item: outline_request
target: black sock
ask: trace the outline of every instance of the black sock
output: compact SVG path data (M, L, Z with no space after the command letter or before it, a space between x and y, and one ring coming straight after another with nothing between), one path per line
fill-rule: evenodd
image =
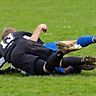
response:
M64 54L63 53L59 51L59 52L56 53L51 55L48 59L46 64L45 67L47 71L52 72L53 72L53 71L57 65L58 67L60 62L60 61L62 58Z
M82 65L82 61L81 63L82 57L65 57L62 59L61 66L65 68L69 66L73 66Z

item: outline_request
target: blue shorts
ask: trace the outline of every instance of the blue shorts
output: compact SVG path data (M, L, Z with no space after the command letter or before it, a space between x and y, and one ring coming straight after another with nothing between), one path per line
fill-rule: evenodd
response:
M57 42L51 42L43 44L43 46L50 49L54 52L57 52L58 50L57 46Z

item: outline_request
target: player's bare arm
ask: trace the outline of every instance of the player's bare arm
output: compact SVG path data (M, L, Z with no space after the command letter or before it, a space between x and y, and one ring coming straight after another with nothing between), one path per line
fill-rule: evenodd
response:
M41 24L39 25L38 25L31 37L30 39L33 41L36 41L37 43L38 38L39 38L41 33L44 32L48 31L47 30L47 25L45 24Z

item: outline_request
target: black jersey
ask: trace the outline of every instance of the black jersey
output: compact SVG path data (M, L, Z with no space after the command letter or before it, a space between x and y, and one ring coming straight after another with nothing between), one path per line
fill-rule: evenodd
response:
M28 36L31 37L32 33L27 32L23 31L19 31L17 32L13 32L13 35L16 39L28 37ZM45 43L39 38L37 42L41 44Z
M8 50L9 52L8 48L12 45L16 46L15 45L16 43L19 39L24 38L26 37L24 36L31 37L32 33L27 32L23 31L18 31L20 32L15 32L11 33L2 40L0 46L1 47L0 50L3 56L4 56L5 52L3 52ZM40 39L39 38L37 42L41 44L45 43ZM14 45L14 43L15 43L15 44Z
M25 39L24 36L29 36L29 38L32 34L27 32L21 31L23 32L15 32L11 33L2 40L0 46L0 50L2 54L7 62L11 63L10 60L10 55L13 49L17 44L19 40L24 39ZM40 39L38 39L37 43L39 43L34 45L38 46L38 44L42 45L43 43L44 42ZM43 54L43 48L48 54L49 50L49 49L41 47L39 48L41 48L39 52L41 52L41 49ZM39 54L42 56L45 56L41 54ZM34 55L35 55L35 54L34 53Z

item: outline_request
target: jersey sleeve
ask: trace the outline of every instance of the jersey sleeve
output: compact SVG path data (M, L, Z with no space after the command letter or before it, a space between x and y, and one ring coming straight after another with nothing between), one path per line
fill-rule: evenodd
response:
M22 34L22 37L26 39L30 39L30 37L31 37L33 33L23 31L18 33ZM44 44L44 41L39 38L37 42L41 44ZM20 36L20 35L19 34L19 36Z

